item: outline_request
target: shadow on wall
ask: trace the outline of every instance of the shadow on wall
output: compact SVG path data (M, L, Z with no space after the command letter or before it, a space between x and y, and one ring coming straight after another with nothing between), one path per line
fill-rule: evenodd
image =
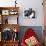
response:
M42 26L21 26L20 28L19 37L20 41L21 41L25 32L28 28L32 28L34 31L35 32L36 32L38 38L41 43L43 43L43 33Z

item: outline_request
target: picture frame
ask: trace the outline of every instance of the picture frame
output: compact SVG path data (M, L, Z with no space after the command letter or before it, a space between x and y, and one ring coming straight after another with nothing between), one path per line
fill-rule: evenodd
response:
M23 17L26 19L35 19L36 17L36 8L25 8L23 12Z
M9 10L2 10L2 15L9 15Z
M11 15L16 15L18 12L15 10L10 10L9 13Z

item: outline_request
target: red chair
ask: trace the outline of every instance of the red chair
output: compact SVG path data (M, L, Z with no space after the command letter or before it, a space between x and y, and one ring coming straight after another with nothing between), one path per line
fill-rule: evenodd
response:
M27 46L25 42L25 39L29 39L28 38L33 36L37 39L37 35L36 34L33 30L33 29L30 28L28 29L27 30L25 33L23 38L22 39L21 46ZM41 46L40 42L37 40L38 42L37 43L35 46Z

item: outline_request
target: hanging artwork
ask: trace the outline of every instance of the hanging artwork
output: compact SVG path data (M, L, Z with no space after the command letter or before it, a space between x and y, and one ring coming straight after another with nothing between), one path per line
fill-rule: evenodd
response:
M25 9L24 12L24 18L33 18L34 19L36 14L36 10L32 8L28 8L30 9Z
M2 10L2 15L9 15L9 10Z

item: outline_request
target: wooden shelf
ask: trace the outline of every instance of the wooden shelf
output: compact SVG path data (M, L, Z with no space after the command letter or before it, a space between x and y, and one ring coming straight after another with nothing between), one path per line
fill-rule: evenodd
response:
M9 10L14 9L18 11L19 7L0 7L0 10L7 10L8 9Z
M3 42L5 41L2 42L1 40L0 45L3 46L18 46L19 41L7 41Z
M1 31L6 28L12 29L14 31L15 28L18 32L19 30L20 29L18 24L0 24Z
M3 41L3 42L7 43L10 42L10 43L14 42L15 43L15 42L19 42L19 40L12 41L11 39L10 41ZM2 41L1 42L2 42Z
M16 17L17 16L17 24L18 24L18 16L19 16L19 7L0 7L1 22L3 24L6 23L6 21L5 20L7 20L7 24L8 24L8 18L7 19L5 19L5 17L13 16ZM16 14L11 14L10 12L13 12L14 13L14 12L17 12ZM3 14L2 11L4 11ZM7 11L7 10L9 10ZM5 22L3 23L3 22ZM6 10L6 11L5 11ZM3 21L4 20L4 21Z
M16 42L13 41L9 42L11 41L6 41L4 42L3 43L3 44L7 44L8 46L8 44L15 45L13 44L18 44L18 41L14 41Z
M19 30L20 28L18 23L18 17L19 17L19 7L0 7L0 20L1 20L1 24L0 24L0 32L3 33L3 30L7 28L9 29L12 29L10 31L14 31L14 34L16 32L18 33ZM20 41L17 39L17 41L16 40L14 41L11 38L9 41L4 41L4 39L2 39L3 37L1 37L0 46L18 46L18 42ZM14 16L15 17L17 16L16 20L17 19L17 24L8 24L8 19L7 19L7 16ZM13 12L14 14L10 13L10 12ZM18 12L15 14L15 12ZM1 36L3 35L1 34ZM9 10L7 11L7 10ZM5 18L6 17L6 19ZM3 10L4 10L4 11ZM6 11L5 10L6 10ZM2 11L3 11L3 12ZM8 12L8 13L7 12ZM4 34L3 34L4 35ZM13 34L12 34L13 35ZM14 37L13 38L14 38Z

